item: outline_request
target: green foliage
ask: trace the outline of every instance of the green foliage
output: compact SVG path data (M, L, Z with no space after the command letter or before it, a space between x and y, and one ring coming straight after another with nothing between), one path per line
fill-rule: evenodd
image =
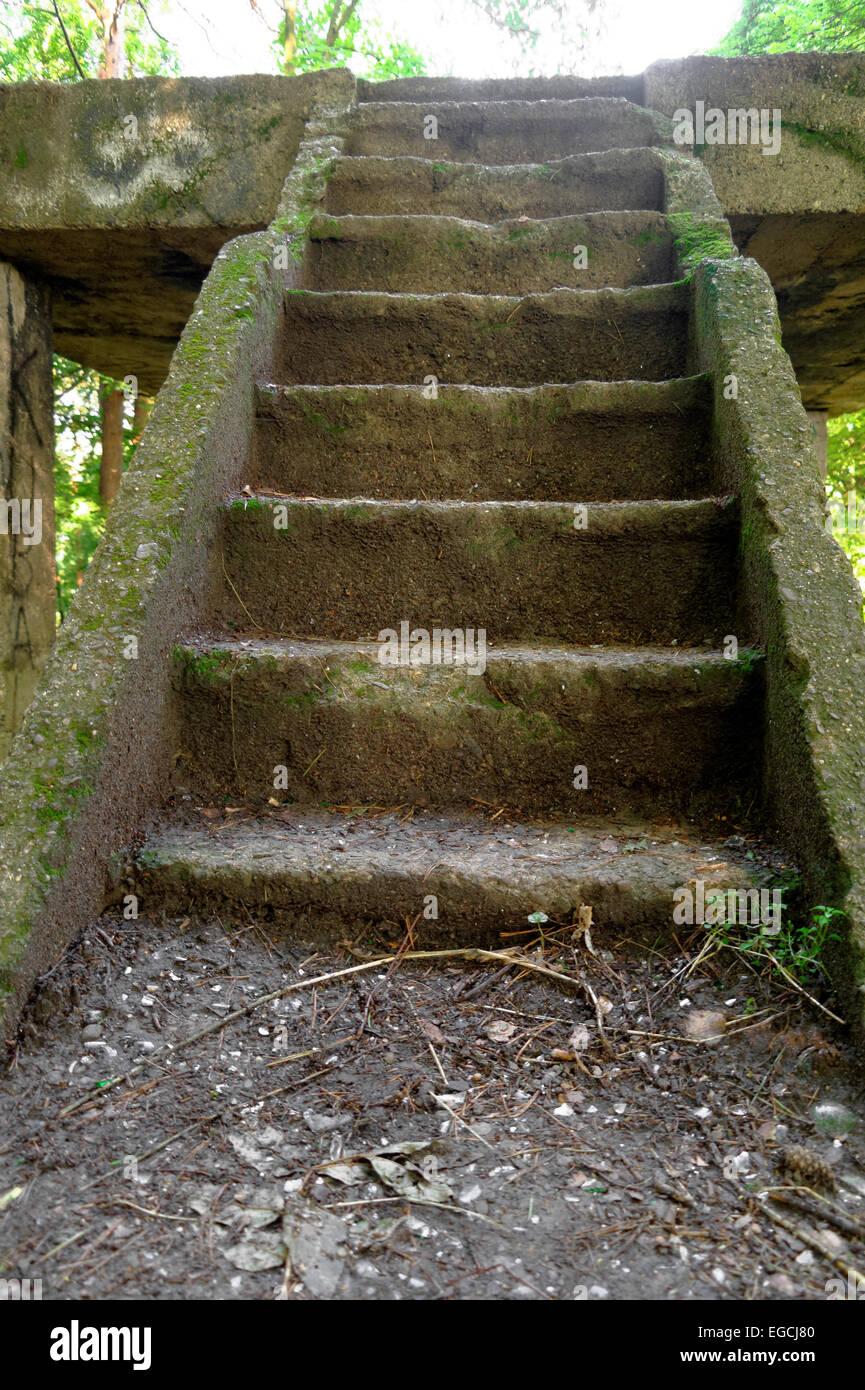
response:
M104 518L99 498L99 381L96 374L55 355L55 480L57 599L58 617L62 619L102 533Z
M776 974L807 987L818 976L828 974L822 958L830 944L841 942L842 938L836 928L845 915L840 910L822 905L813 908L810 919L798 922L788 912L785 903L778 933L769 935L764 928L727 923L708 927L709 935L716 944L744 953L755 965L766 965Z
M550 0L469 0L475 9L479 11L501 32L513 41L515 68L528 77L551 71L565 73L576 71L604 29L605 11L604 0ZM538 59L539 67L534 66L533 59Z
M726 56L791 51L856 51L865 49L865 0L745 0L742 14L714 52Z
M100 390L123 388L121 384L56 355L54 361L55 403L55 480L57 601L58 617L62 620L104 529L106 510L100 501L99 488L101 419ZM126 408L124 435L124 469L128 464L135 447L130 403Z
M18 0L0 0L0 81L48 80L59 81L79 80L79 74L50 0L39 3L22 3ZM167 42L152 29L148 17L157 6L152 4L146 7L137 0L126 0L124 39L127 77L179 74L178 58ZM70 43L86 76L97 77L100 60L100 26L85 0L60 0L60 10Z
M341 0L326 0L318 8L302 5L296 16L297 48L293 71L300 73L320 70L336 66L348 66L357 75L373 80L383 80L421 75L426 71L424 58L414 47L386 31L377 21L364 19L360 5L343 4ZM284 66L285 22L283 17L273 49L279 62Z
M471 0L472 4L498 27L525 47L534 48L542 38L550 19L564 30L575 31L584 36L588 33L588 27L575 19L572 3L568 0L561 3L556 0ZM584 9L587 14L594 14L601 6L600 0L585 0Z
M865 410L835 417L828 421L828 445L827 492L834 537L850 559L861 585L865 588Z

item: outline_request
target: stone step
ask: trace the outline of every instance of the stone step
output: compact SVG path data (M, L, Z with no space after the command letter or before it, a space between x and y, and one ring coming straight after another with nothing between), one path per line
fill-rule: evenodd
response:
M659 381L688 374L689 295L687 283L626 289L578 290L563 289L524 297L462 294L394 295L364 291L296 291L288 293L275 366L280 382L309 384L422 383L431 375L442 381L491 386L532 386L548 382L637 379Z
M361 105L344 145L346 155L412 155L429 158L503 165L537 162L585 152L672 144L672 123L619 97L587 97L574 99L480 101L371 102Z
M389 101L422 102L439 100L483 102L508 100L533 101L555 98L567 100L586 97L619 97L638 104L644 101L644 79L642 75L586 78L568 75L555 75L551 77L471 79L417 76L376 82L366 79L358 79L358 100L363 103Z
M420 497L471 500L568 500L602 501L705 496L709 490L710 380L702 376L662 382L583 382L573 386L507 387L441 386L430 400L421 386L260 386L257 391L253 451L244 479L254 492L265 488L302 496Z
M388 213L454 215L492 222L523 216L552 217L618 210L664 210L664 174L656 150L639 148L572 156L542 164L490 166L462 162L452 163L416 156L347 156L339 159L325 195L324 209L336 215Z
M492 225L450 216L414 215L362 216L317 214L310 224L301 286L314 290L375 290L400 293L438 293L444 290L477 294L517 294L541 293L561 286L583 290L655 284L675 279L675 258L672 234L663 213L648 211L621 211L537 220L509 220Z
M569 643L718 642L732 630L737 512L731 503L716 500L589 503L585 509L557 502L405 502L368 499L338 500L240 497L225 505L223 530L225 572L230 582L222 591L221 621L246 626L250 620L274 634L361 639L406 619L418 625L486 629L490 640L560 640Z
M485 649L471 633L462 663L386 665L391 658L409 661L411 630L397 625L392 649L377 643L353 643L199 640L175 651L182 753L176 774L184 790L209 801L227 797L264 807L270 799L310 802L407 802L441 806L505 802L524 811L563 810L575 815L629 810L635 813L682 812L699 815L752 802L759 741L758 675L751 652L732 662L716 650L664 648L589 650L515 645ZM431 640L422 655L454 654L449 642ZM286 768L277 789L274 768Z
M673 931L674 892L689 886L697 912L701 899L759 886L760 873L738 848L698 837L686 827L615 820L582 827L559 821L528 825L486 821L474 816L339 814L301 807L240 824L224 821L162 826L137 855L136 888L142 913L216 910L226 920L235 912L247 927L250 915L290 932L295 942L320 936L356 940L383 927L386 941L403 938L407 920L414 923L418 946L483 944L486 940L512 947L512 937L499 943L497 933L527 930L530 913L545 912L551 926L569 922L581 904L592 905L596 947L604 930Z

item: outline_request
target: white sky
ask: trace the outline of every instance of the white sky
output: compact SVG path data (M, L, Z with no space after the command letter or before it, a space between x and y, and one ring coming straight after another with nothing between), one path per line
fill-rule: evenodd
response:
M719 41L742 10L742 0L716 0L708 6L697 0L608 0L604 7L607 31L589 59L575 63L557 40L542 46L516 70L550 72L575 70L585 75L641 72L651 62L705 51ZM468 0L361 0L363 15L378 19L385 29L411 42L425 55L430 73L474 77L514 75L517 47L501 37ZM271 37L264 23L254 14L248 0L173 0L170 14L160 14L156 4L151 12L156 27L179 47L184 75L199 76L278 71L270 47ZM281 10L279 0L255 0L260 10L275 26ZM570 0L576 33L584 12L580 0ZM316 9L321 0L310 0Z

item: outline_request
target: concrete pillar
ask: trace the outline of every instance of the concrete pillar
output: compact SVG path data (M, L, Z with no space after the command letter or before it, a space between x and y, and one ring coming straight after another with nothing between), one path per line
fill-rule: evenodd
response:
M56 603L54 488L54 441L51 308L48 288L24 278L13 266L0 262L0 761L4 757L34 691L54 639Z
M828 441L827 430L828 412L822 411L809 410L806 412L814 433L814 442L822 475L825 481L827 475L827 461Z

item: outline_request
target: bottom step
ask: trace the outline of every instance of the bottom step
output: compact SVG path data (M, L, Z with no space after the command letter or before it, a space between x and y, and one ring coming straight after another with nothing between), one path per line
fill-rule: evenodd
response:
M457 818L425 813L400 819L398 813L364 814L348 807L344 813L292 807L253 820L247 816L162 827L138 853L134 872L140 912L149 914L163 909L201 913L215 908L276 924L298 933L324 931L353 939L366 929L387 927L391 935L434 904L437 916L420 916L415 937L424 944L474 941L504 931L523 931L529 913L542 912L554 923L569 923L580 904L590 904L598 928L674 928L674 890L690 885L699 904L695 881L702 881L704 897L765 885L769 873L744 856L743 842L710 845L681 827L619 822L507 824L469 816Z

